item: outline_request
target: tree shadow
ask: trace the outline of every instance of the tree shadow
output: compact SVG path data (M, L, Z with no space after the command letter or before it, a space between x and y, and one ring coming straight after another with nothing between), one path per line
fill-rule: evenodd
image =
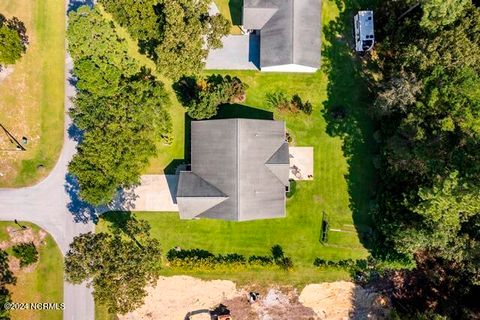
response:
M69 138L74 141L78 143L78 144L82 143L84 135L84 132L73 123L71 123L68 128L67 131Z
M323 31L325 38L322 54L323 58L322 69L328 77L327 99L324 103L323 116L327 124L326 132L331 136L342 138L343 142L342 148L349 166L348 172L345 177L347 181L353 220L361 242L365 247L370 248L372 237L370 212L374 204L376 177L373 161L374 156L378 151L378 147L373 139L374 125L368 113L368 105L373 102L373 96L369 91L367 84L369 80L361 65L366 63L366 59L358 56L353 49L353 16L359 10L371 7L375 1L347 1L335 0L338 8L345 8L337 19L324 26Z
M94 0L71 0L68 2L67 13L70 13L71 11L75 11L80 7L85 5L91 7L89 8L93 8L94 4Z
M232 23L234 25L242 25L243 11L243 0L229 0L229 7Z
M80 188L77 179L71 174L67 173L65 177L65 183L64 188L70 199L70 201L67 205L68 211L73 215L75 223L87 223L91 221L97 223L99 214L96 208L92 205L82 200L79 194Z

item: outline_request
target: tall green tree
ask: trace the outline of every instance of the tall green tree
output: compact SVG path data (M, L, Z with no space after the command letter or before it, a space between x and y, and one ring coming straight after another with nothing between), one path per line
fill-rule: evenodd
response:
M5 251L0 249L0 319L10 319L10 311L4 307L4 303L10 303L12 302L11 298L11 294L6 285L14 285L16 282L16 278L13 274L8 265L8 255Z
M96 302L107 307L108 311L113 314L124 314L134 310L142 305L146 295L145 286L154 284L158 280L161 255L158 241L147 236L139 237L134 241L119 234L99 233L94 234L90 232L75 237L65 258L66 280L77 285L86 281L95 288L93 293Z
M28 42L28 38L26 35L26 30L22 22L15 17L11 19L7 19L2 15L0 13L0 66L3 65L14 64L25 53Z
M94 205L108 204L115 196L118 188L128 188L139 183L139 178L142 172L148 164L149 159L156 154L156 141L161 140L168 142L170 138L171 126L170 116L164 107L167 99L163 86L150 75L146 74L141 74L136 77L127 79L120 84L116 93L109 97L95 97L88 93L80 92L71 111L72 116L77 126L85 132L84 139L78 148L78 152L70 163L69 170L79 181L81 198Z
M158 71L173 79L177 79L184 75L196 74L200 73L204 66L204 62L210 49L218 48L222 46L220 39L229 32L230 26L229 21L219 14L210 17L208 10L211 0L200 0L196 1L186 0L145 0L141 1L131 0L101 0L100 2L119 24L127 28L131 35L138 40L142 50L149 54L152 59L156 62Z
M70 112L74 122L84 133L84 138L69 166L69 170L78 180L80 187L80 196L86 201L95 205L107 204L114 198L119 188L128 188L138 184L141 173L148 164L149 158L156 154L156 143L160 140L170 143L171 120L167 110L168 100L162 83L158 82L148 70L139 68L138 64L127 54L127 45L117 34L113 24L104 19L98 10L83 6L76 12L70 13L68 33L69 49L74 60L74 72L78 80L77 87L79 91Z
M420 25L428 29L434 30L438 28L452 23L458 19L465 7L469 4L471 4L471 0L423 0L421 4L423 12L423 16Z
M478 236L480 232L480 147L479 141L480 91L480 9L467 1L420 1L422 10L415 10L410 0L394 1L382 1L376 11L377 25L376 59L381 75L378 82L372 81L372 90L378 95L372 108L378 128L380 181L377 196L377 204L372 211L376 227L374 253L386 259L399 258L417 263L416 269L392 273L394 283L404 283L393 298L413 314L439 314L447 319L457 319L480 312L473 301L480 291L479 262L480 242Z

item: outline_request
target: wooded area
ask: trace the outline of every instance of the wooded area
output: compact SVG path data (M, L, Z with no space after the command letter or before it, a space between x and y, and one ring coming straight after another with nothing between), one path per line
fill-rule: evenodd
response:
M403 283L393 287L395 301L401 313L417 313L427 318L436 314L455 319L477 317L480 279L480 238L480 161L480 9L467 0L447 1L429 0L402 16L415 3L411 1L384 1L376 9L376 54L369 58L371 75L377 72L377 79L370 78L370 86L376 97L371 112L377 124L376 138L380 146L379 164L380 188L377 195L377 203L373 212L377 237L374 241L373 252L385 260L400 261L405 264L414 262L416 266L412 271L405 270L389 275L405 279Z

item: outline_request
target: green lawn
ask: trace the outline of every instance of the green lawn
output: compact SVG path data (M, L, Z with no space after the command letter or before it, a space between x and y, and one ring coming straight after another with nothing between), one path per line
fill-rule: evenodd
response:
M350 35L348 12L340 11L335 1L323 1L323 49L322 70L314 74L278 74L249 71L213 72L238 76L249 86L245 106L273 112L275 120L286 120L288 130L294 137L294 146L314 146L314 180L309 182L298 182L296 194L287 202L287 218L249 222L232 222L204 220L180 221L177 213L137 213L138 217L149 221L152 227L152 234L160 240L165 252L176 245L185 248L202 248L217 253L238 253L246 255L266 255L273 244L280 244L288 255L292 257L296 267L292 273L254 271L241 273L209 272L193 275L208 278L224 278L233 279L240 282L277 282L301 285L309 282L349 278L347 273L333 269L320 271L312 267L315 257L334 260L366 257L367 251L359 238L357 231L366 231L370 220L368 215L370 198L374 189L375 179L372 158L375 144L372 140L372 127L365 110L369 101L365 86L358 74L358 62L352 54L343 35ZM290 95L297 94L313 103L314 109L312 116L300 114L279 114L273 110L267 110L266 93L283 90ZM167 167L171 161L183 155L184 111L176 106L172 111L172 117L183 125L176 126L174 147L161 147L158 158L153 161L157 169ZM324 211L328 217L331 229L339 230L329 232L327 244L320 244L321 221ZM345 110L345 117L339 120L332 119L330 110L339 107ZM234 114L238 109L234 110L232 106L224 106L219 114ZM102 220L97 227L97 231L105 230L107 223ZM173 270L165 269L163 274L173 274ZM245 108L245 112L253 112Z
M63 258L59 249L51 236L49 234L45 240L45 244L39 248L39 261L32 272L19 271L14 273L18 282L13 286L9 286L12 296L13 302L19 302L23 303L30 302L42 302L63 303ZM48 310L50 311L28 310L16 310L11 312L11 319L21 319L38 320L42 319L49 320L62 319L63 315L63 311ZM18 226L10 222L0 222L0 240L4 241L9 238L5 228L11 226L18 229ZM34 229L37 233L40 228L34 224L23 222L21 224ZM11 254L11 249L7 249L7 253Z
M28 138L27 152L12 152L0 151L0 180L0 187L16 187L30 185L45 177L55 164L63 144L64 102L65 26L65 1L49 0L24 1L20 0L1 0L0 5L0 12L10 18L15 16L25 23L30 42L27 52L15 66L14 72L0 85L0 122L19 140L24 136ZM0 142L6 143L3 131L0 135Z

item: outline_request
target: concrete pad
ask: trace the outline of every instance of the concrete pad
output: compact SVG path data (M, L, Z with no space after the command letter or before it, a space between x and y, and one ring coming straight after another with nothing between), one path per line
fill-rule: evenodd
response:
M217 70L259 70L260 38L258 35L248 34L243 35L229 35L222 38L223 47L219 49L210 50L209 54L206 61L206 69Z
M174 175L143 175L141 178L141 184L132 191L135 193L135 199L131 211L178 211L178 207L175 198L178 181L178 176Z
M290 159L290 179L297 180L313 180L313 172L314 152L313 147L289 147Z

